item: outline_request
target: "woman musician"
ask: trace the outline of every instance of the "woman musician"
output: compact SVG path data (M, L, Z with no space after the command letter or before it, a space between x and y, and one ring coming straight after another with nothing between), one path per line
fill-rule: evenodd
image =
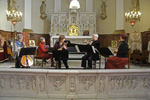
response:
M65 40L65 36L64 35L60 35L59 37L59 41L55 43L53 50L53 54L55 58L55 60L56 60L58 64L58 68L61 69L61 60L62 60L67 70L69 67L67 62L68 58L68 52L66 43L64 42Z
M52 54L47 54L48 50L49 52L49 47L47 47L45 40L45 38L44 37L40 37L40 41L41 41L38 47L38 56L43 57L44 58L44 62L47 62L46 59L50 59L51 61L51 67L54 67L54 63Z
M17 39L14 45L14 53L13 58L16 59L15 66L16 68L20 68L21 66L21 58L19 56L20 50L21 48L25 48L26 46L24 42L23 41L23 35L22 34L18 34L17 37Z
M126 40L127 40L127 34L126 33L122 33L120 36L120 42L121 42L118 48L115 49L113 53L117 53L117 55L112 57L109 57L107 60L106 64L105 69L120 69L124 68L128 61L128 44Z

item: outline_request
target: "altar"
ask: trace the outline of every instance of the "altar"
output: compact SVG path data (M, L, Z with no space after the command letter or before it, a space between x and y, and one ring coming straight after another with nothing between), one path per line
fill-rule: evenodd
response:
M65 35L66 39L67 40L68 40L72 43L83 44L85 40L86 41L91 40L92 38L92 34L95 34L96 32L96 13L94 12L80 12L77 10L71 10L68 12L57 12L51 13L51 17L50 32L50 43L51 45L49 46L53 47L56 41L58 40L60 34L61 35ZM83 34L86 32L87 32L87 34Z
M66 38L66 40L68 40L72 43L80 44L84 44L85 41L90 41L92 38L92 36L65 36ZM56 41L58 40L59 36L51 36L50 41L51 41L51 45L49 46L53 47Z

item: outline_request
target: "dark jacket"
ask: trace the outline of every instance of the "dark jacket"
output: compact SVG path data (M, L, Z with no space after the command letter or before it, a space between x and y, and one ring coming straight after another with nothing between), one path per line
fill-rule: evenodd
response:
M97 39L97 41L93 41L91 45L92 46L94 46L94 48L99 49L100 47L100 43ZM98 52L94 53L88 53L94 57L91 58L97 59L95 60L99 59L99 53Z
M66 44L64 43L63 42L61 46L59 43L60 42L56 42L53 49L52 54L53 52L53 57L57 60L59 58L68 58L68 50L63 48L63 46ZM60 51L57 49L62 48L62 50Z
M120 45L118 49L117 56L117 57L124 58L128 58L128 46L127 41L123 41Z

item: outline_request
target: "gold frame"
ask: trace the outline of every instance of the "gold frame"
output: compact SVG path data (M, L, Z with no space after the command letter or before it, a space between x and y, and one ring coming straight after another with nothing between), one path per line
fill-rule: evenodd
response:
M29 40L29 46L35 46L35 40Z
M78 36L79 34L79 27L76 25L70 25L68 28L68 36Z

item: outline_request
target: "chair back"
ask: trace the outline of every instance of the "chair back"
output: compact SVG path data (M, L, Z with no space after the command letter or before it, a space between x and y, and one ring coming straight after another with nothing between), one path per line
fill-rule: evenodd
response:
M38 55L38 48L37 50L36 48L35 53L34 55Z
M149 56L149 51L145 50L143 50L142 55L142 56L147 57Z
M140 55L140 50L133 50L133 55Z
M128 69L130 69L130 65L131 53L131 49L129 47L128 52Z

